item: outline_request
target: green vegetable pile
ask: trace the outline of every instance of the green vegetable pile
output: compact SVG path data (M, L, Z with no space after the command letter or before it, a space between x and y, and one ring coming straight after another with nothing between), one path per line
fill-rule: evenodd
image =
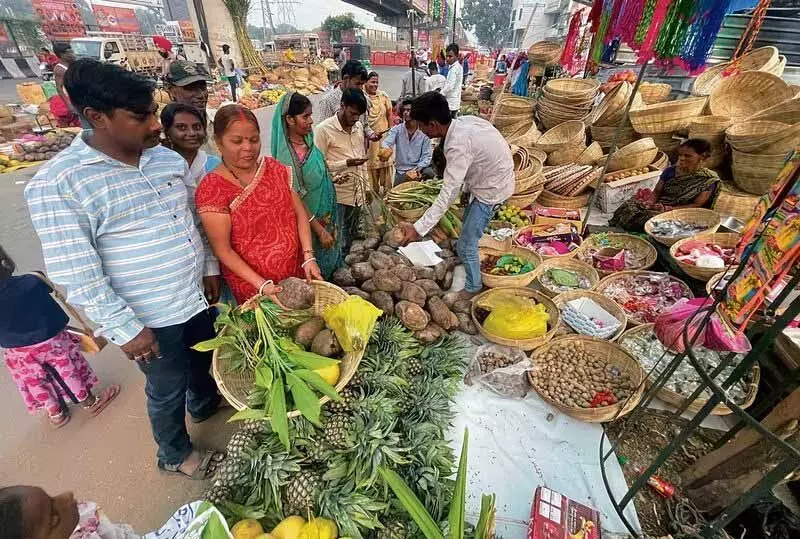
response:
M513 276L526 274L535 269L535 264L518 256L508 254L500 256L490 256L485 259L482 265L482 271L495 275L504 276Z

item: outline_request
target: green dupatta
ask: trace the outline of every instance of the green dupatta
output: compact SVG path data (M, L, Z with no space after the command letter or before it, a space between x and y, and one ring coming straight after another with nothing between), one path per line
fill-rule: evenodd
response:
M312 134L306 135L305 140L308 149L305 158L301 161L288 139L288 130L285 119L292 93L285 94L279 101L272 121L271 144L271 153L274 158L293 169L293 187L305 204L309 212L322 224L335 240L333 247L324 250L320 245L316 236L312 231L313 248L318 265L325 279L330 279L333 273L342 263L341 226L333 183L322 153L314 144Z

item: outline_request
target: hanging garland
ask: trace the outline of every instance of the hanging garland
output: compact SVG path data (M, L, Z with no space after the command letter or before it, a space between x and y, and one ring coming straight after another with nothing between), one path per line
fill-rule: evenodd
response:
M655 45L654 51L656 56L663 60L670 60L678 55L694 14L694 0L674 0L670 6Z
M602 0L602 8L599 14L599 23L595 35L594 46L591 55L591 61L596 65L601 62L605 46L606 38L611 22L611 18L614 7L614 0Z
M722 3L728 4L728 9L721 9L719 0L698 0L697 15L687 34L680 52L682 67L690 73L694 74L704 69L706 60L713 46L724 20L726 12L729 11L731 0Z
M647 35L653 20L657 0L647 0L643 8L643 13L635 35L635 44L640 47Z
M653 58L654 54L654 47L663 23L665 21L671 0L655 0L652 17L648 26L646 35L642 42L639 54L638 63L645 63Z
M621 42L635 49L636 47L635 39L640 23L645 11L645 5L648 0L630 0L624 4L615 20L614 33L619 36Z
M573 76L577 71L576 66L576 56L578 41L583 21L583 16L584 8L574 13L571 18L560 61L561 66Z

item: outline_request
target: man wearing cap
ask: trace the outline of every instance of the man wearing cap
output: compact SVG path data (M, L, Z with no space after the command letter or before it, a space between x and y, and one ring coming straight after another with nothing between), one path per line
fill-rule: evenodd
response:
M207 133L213 133L213 122L208 118L207 107L209 94L207 84L211 78L205 66L182 60L177 60L170 65L169 71L165 79L166 90L173 102L189 104L195 107L206 117L207 127ZM208 137L206 151L214 155L219 154L212 137Z
M167 39L161 36L155 36L152 38L155 46L159 54L164 60L162 66L162 71L161 75L163 79L166 77L169 71L170 66L176 59L175 53L173 51L173 44Z

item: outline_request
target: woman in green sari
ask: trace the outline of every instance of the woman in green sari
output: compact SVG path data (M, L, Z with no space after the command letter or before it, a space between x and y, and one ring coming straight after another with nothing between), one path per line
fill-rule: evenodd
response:
M292 168L293 188L304 203L311 218L310 224L313 235L313 246L315 258L324 278L330 279L334 271L342 264L341 227L337 210L337 201L332 179L325 163L324 156L314 144L312 132L312 105L308 98L298 93L291 92L284 95L277 104L277 110L272 123L271 150L272 156L282 163Z
M701 139L689 139L682 143L677 149L678 159L676 165L664 170L658 183L652 191L644 189L640 190L633 199L628 200L616 210L609 224L632 232L642 232L646 222L652 217L666 211L683 208L699 208L710 207L718 189L720 180L716 172L702 166L704 161L710 156L711 147L708 141Z

